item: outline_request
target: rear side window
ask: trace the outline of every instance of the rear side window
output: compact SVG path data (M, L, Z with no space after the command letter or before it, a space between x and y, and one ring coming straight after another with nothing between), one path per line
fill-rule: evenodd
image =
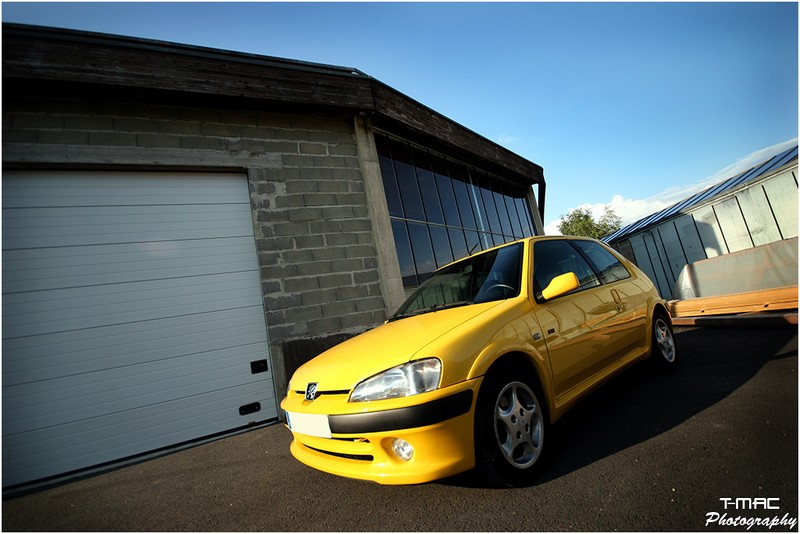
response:
M534 284L536 292L540 292L549 285L550 281L557 276L569 272L575 273L581 285L578 291L600 285L600 282L592 269L577 250L564 240L549 240L535 243L534 248Z
M576 240L571 242L585 254L593 265L600 278L603 283L610 283L616 281L625 279L631 276L629 272L619 260L597 242Z

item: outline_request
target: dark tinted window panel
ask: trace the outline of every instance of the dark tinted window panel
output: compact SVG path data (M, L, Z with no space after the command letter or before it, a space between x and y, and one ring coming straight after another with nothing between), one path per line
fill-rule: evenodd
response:
M470 255L485 249L482 245L482 241L480 236L478 232L468 230L464 232L466 240L468 255Z
M602 283L608 283L629 278L630 274L618 259L600 245L594 242L588 241L573 241L574 245L584 252L599 275Z
M429 229L433 246L437 269L453 261L453 254L450 245L450 241L447 229L442 226L436 226L430 225Z
M403 217L402 202L401 204L400 195L389 150L385 142L381 142L379 137L376 141L379 157L380 168L390 216Z
M403 207L405 218L419 220L425 220L425 215L410 152L406 147L394 145L392 150L392 154L394 161L394 167Z
M505 201L505 196L497 191L493 191L494 198L503 234L506 235L513 235L513 232L506 206Z
M440 195L437 189L436 181L427 155L416 151L414 158L418 182L425 212L425 220L433 223L444 224L444 218L440 202Z
M481 181L478 188L484 205L488 227L487 229L494 233L502 233L502 231L494 201L494 197L491 191L485 182Z
M488 233L484 232L480 232L479 235L482 249L485 250L494 246L494 241L492 235Z
M480 231L489 231L489 223L488 218L480 188L471 182L468 186L468 190L474 211L477 229Z
M534 235L532 222L531 222L527 199L519 197L514 199L517 207L517 210L525 237Z
M436 269L436 265L427 224L422 224L409 222L408 227L409 235L417 273L418 281L421 283L431 276Z
M476 218L473 209L474 201L470 193L471 186L461 179L453 178L452 184L456 200L463 227L470 229L477 229Z
M454 259L459 259L469 255L469 251L463 230L459 228L448 228L448 232ZM477 241L477 237L476 235L475 241Z
M453 226L462 226L461 220L451 178L448 176L446 164L440 160L433 160L433 169L438 192L444 217L445 224Z
M415 266L405 221L393 220L391 221L394 239L399 261L404 287L414 287L418 285Z
M504 196L504 200L511 225L513 234L515 238L520 238L524 236L517 211L514 201L513 197L509 196Z

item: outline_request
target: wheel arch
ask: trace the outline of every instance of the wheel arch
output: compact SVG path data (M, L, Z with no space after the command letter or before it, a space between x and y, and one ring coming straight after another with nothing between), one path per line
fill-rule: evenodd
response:
M489 363L486 366L485 370L482 374L484 378L509 369L521 369L531 375L544 396L545 410L548 422L552 422L553 404L554 399L551 380L548 379L550 371L546 368L545 359L538 359L531 355L521 351L510 351L499 355Z
M652 312L647 319L647 327L648 335L647 339L648 349L648 354L652 349L652 337L649 333L653 331L654 325L656 318L660 316L663 317L671 328L673 327L672 318L670 313L664 301L656 301L653 306Z

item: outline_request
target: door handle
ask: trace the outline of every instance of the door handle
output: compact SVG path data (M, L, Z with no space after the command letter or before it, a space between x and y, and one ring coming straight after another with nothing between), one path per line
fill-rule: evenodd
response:
M621 305L622 301L616 289L611 289L611 294L613 298L617 305ZM619 308L621 306L618 306L618 310Z

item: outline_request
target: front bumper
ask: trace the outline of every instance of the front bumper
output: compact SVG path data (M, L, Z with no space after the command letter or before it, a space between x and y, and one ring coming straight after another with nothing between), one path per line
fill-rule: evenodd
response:
M281 407L291 414L325 414L331 437L316 436L293 431L294 440L290 449L293 456L304 464L328 473L387 484L411 484L427 482L459 473L472 468L475 464L473 435L475 403L480 380L473 380L451 387L409 398L367 403L348 403L346 394L337 399L306 401L302 395L293 392L281 403ZM391 449L394 438L404 439L414 447L414 456L408 461L401 460ZM406 405L410 400L418 404Z

